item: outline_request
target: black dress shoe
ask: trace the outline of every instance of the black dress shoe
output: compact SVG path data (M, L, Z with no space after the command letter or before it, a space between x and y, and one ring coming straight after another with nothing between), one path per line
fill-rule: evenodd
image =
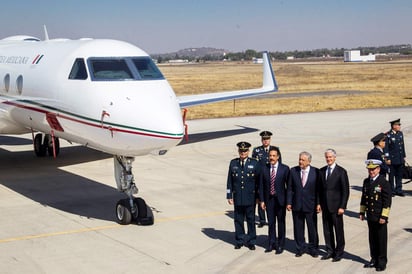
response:
M264 225L264 223L259 223L258 226L258 228L262 228Z
M372 260L371 261L365 264L364 263L364 268L371 268L375 267L375 262L376 261Z
M383 267L376 267L376 271L378 272L383 271L386 269L386 266L381 266Z
M312 252L313 253L308 253L314 258L316 258L320 255L318 253Z
M265 251L266 253L273 252L271 251L276 250L276 245L274 244L270 244L266 250Z
M256 249L255 246L256 245L250 244L248 246L249 250L255 250Z
M343 258L341 257L337 256L333 258L332 261L333 262L338 262Z
M404 197L406 195L402 192L396 194L399 196Z
M236 244L234 247L234 249L240 249L242 246L242 244Z
M282 254L284 250L284 248L283 247L279 247L276 251L276 254Z
M300 257L304 254L301 252L297 252L295 255L295 257Z
M322 255L321 260L327 260L333 258L333 254L327 254L323 256Z

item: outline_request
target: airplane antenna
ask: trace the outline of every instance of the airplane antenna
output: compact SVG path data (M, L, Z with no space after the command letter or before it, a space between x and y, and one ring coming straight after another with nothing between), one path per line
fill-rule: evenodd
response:
M49 38L47 30L46 25L43 26L44 28L45 41L49 40Z

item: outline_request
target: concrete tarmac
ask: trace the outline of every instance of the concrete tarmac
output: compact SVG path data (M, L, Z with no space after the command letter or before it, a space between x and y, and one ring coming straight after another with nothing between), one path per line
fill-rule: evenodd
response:
M362 265L370 259L369 254L367 223L359 220L358 215L362 181L368 175L363 162L372 145L370 138L390 128L389 121L400 117L405 138L406 152L412 165L412 107L362 110L197 120L188 122L190 136L188 142L183 142L163 156L150 155L136 158L133 169L140 194L154 210L155 222L154 226L118 225L115 219L115 203L124 196L117 192L113 175L113 160L111 156L94 150L61 141L62 149L58 158L36 158L32 150L31 135L13 136L0 136L0 273L253 273L373 273L376 269L365 269ZM287 236L286 249L284 254L264 253L267 239L267 226L257 229L257 248L253 252L244 247L239 250L233 249L234 237L233 208L226 201L226 180L229 161L237 156L236 142L247 141L255 146L260 145L260 130L269 130L273 132L272 144L280 146L283 162L291 166L297 165L299 152L306 150L313 155L312 165L319 168L325 165L323 152L330 147L338 151L337 162L348 170L351 189L350 197L344 219L345 225L346 248L343 260L339 262L325 261L306 255L296 259L291 213L287 213ZM387 273L412 273L412 182L403 185L406 196L393 198L388 227L389 240ZM325 248L320 217L318 222L321 252Z

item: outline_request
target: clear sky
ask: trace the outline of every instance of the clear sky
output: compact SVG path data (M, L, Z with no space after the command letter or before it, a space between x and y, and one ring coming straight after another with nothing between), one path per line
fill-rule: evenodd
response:
M379 46L412 43L412 0L250 0L95 0L68 0L64 1L48 0L13 0L0 3L0 38L23 34L44 38L43 25L47 26L50 39L55 38L65 38L76 39L85 37L118 39L133 43L149 53L166 53L192 47L210 47L221 48L233 51L243 51L247 49L277 51L318 49L323 48L352 48L360 46Z

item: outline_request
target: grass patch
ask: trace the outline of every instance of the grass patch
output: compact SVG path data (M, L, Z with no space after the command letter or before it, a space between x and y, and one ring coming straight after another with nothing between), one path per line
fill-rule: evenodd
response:
M211 118L256 115L270 115L275 114L369 108L412 106L412 60L396 62L345 63L341 62L323 62L299 63L273 62L273 67L279 87L279 93L303 93L313 91L368 91L368 93L343 95L326 95L290 98L253 99L230 101L198 106L189 108L187 119ZM187 95L226 90L246 89L260 87L262 82L262 65L254 64L247 62L224 62L182 65L160 65L159 67L175 91L177 95Z

